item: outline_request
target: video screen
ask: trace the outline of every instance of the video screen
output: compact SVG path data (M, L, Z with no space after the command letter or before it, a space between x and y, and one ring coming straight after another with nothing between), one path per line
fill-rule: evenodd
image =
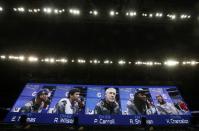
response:
M186 124L189 124L191 115L186 103L185 103L178 90L175 86L118 86L96 85L82 85L60 84L50 84L28 83L25 87L18 99L10 111L5 119L5 122L13 122L11 123L19 122L21 115L27 115L29 123L36 123L69 124L74 124L74 117L77 117L79 124L86 125L141 125L141 119L145 116L147 124L156 125Z

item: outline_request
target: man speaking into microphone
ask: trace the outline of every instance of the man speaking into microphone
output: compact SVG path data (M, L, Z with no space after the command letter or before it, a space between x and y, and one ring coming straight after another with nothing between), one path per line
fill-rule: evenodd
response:
M63 98L60 100L59 101L55 106L54 111L53 109L53 113L64 114L78 114L79 110L80 112L83 107L84 107L85 103L84 105L84 101L83 97L80 96L80 90L76 88L74 88L70 90L68 94L68 97L67 98Z

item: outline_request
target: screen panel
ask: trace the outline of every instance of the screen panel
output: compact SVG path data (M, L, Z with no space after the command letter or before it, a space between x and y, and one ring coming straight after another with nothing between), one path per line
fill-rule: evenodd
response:
M50 84L28 83L20 95L13 107L10 111L5 119L5 122L17 123L20 119L21 115L27 115L28 119L27 119L29 123L48 124L74 124L74 117L79 117L79 124L84 125L140 125L142 117L146 117L146 123L152 125L168 125L189 124L190 122L191 113L190 112L178 89L174 86L125 86L103 85L82 85L60 84Z

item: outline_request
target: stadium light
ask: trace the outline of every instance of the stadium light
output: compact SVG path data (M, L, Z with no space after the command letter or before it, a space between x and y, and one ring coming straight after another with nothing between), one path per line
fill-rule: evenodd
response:
M21 61L24 61L25 57L24 56L20 56L17 58Z
M176 19L176 15L174 14L168 14L167 17L168 17L172 20L175 20Z
M144 64L140 61L136 61L135 64L137 65L141 65Z
M93 10L89 12L91 14L95 16L97 16L98 15L98 11L97 10Z
M154 62L154 65L161 65L161 63L159 62Z
M49 62L49 58L45 58L44 61L45 62Z
M69 9L69 13L75 15L80 15L80 10L78 9Z
M2 59L6 59L6 56L5 55L1 55L0 58Z
M158 18L161 18L163 15L163 13L161 13L157 12L155 16Z
M77 62L81 64L83 64L87 62L83 59L78 59Z
M56 60L56 62L67 63L69 61L67 59L64 58Z
M28 59L29 62L37 62L38 60L38 58L33 56L30 56Z
M128 11L130 12L126 12L126 16L134 17L138 14L134 11Z
M149 18L152 18L153 16L153 14L151 12L149 15Z
M191 61L183 61L182 64L185 65L190 65L194 66L198 64L199 62L193 60Z
M118 12L111 10L109 13L109 15L113 17L114 16L120 14Z
M155 64L151 61L149 61L145 63L147 64L145 65L149 66L153 66Z
M28 9L28 12L32 13L34 11L32 9Z
M95 59L93 60L91 60L90 63L99 64L101 62L99 60Z
M184 19L188 19L192 17L189 15L183 14L179 16L181 17L179 18Z
M126 61L122 60L119 60L118 63L119 65L123 65L126 64Z
M25 12L25 8L24 7L20 7L16 9L20 12Z
M48 8L50 7L46 8L43 8L43 12L47 14L51 14L52 12L52 8Z
M37 9L33 9L34 14L35 13L39 12L39 10Z
M0 6L0 12L4 11L3 10L3 7Z
M170 66L176 66L180 63L178 61L174 60L168 60L164 62L165 65Z
M56 14L60 13L58 11L58 9L54 9L54 13Z
M142 16L147 17L147 14L146 13L142 13Z
M50 63L54 63L55 61L55 59L54 58L50 58L49 61Z
M108 60L104 60L104 64L112 64L112 61Z

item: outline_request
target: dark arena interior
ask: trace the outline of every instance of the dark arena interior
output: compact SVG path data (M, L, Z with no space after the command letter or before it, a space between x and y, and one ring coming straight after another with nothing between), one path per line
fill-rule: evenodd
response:
M8 1L4 0L0 0L0 78L0 130L3 131L27 129L28 130L123 130L181 130L183 131L199 129L199 90L199 0L103 0L12 0ZM77 122L71 125L57 124L30 123L24 126L19 123L10 123L4 121L5 117L12 108L27 83L71 84L88 85L107 85L130 86L176 86L180 92L191 113L191 117L190 124L184 125L145 126L143 123L137 126L132 125L128 126L112 125L79 125Z

